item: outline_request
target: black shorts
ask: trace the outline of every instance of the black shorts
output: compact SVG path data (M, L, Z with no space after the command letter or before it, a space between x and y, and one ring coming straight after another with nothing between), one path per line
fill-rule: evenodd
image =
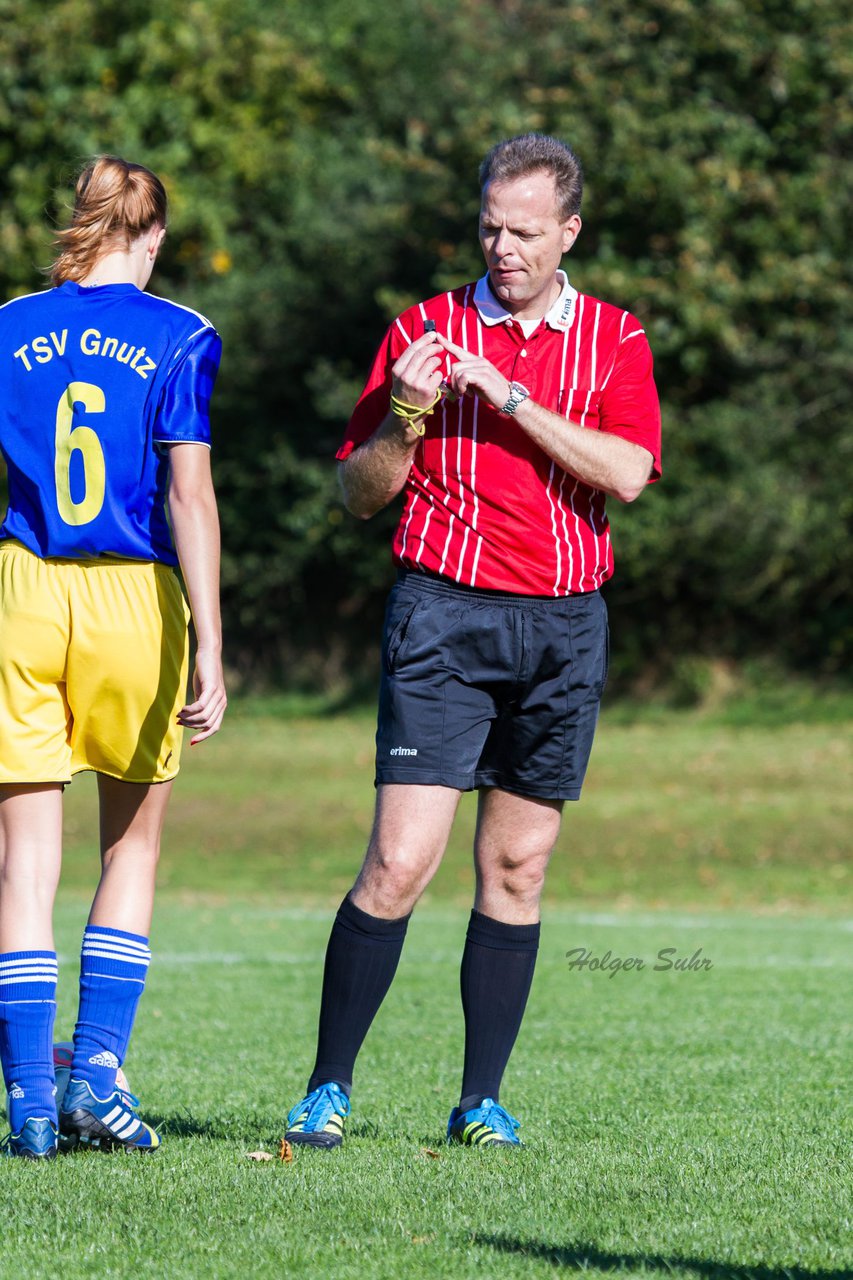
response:
M441 785L461 790L494 787L522 795L546 799L578 800L591 749L608 661L607 606L598 592L556 599L517 596L459 586L436 577L403 572L391 592L387 606L382 651L382 673L377 733L376 783Z

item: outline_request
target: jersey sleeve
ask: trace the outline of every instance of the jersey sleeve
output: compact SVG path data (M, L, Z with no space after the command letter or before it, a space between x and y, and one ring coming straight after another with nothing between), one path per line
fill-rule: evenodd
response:
M160 397L153 433L153 440L159 444L192 443L210 444L210 404L219 367L222 348L221 339L214 328L207 326L191 336L179 351L175 363L168 373Z
M375 432L389 411L392 382L391 370L396 361L413 339L408 330L412 327L409 317L410 313L406 313L395 321L386 333L377 353L367 381L348 424L343 441L336 454L337 461L345 461L352 452Z
M599 429L641 446L651 453L653 460L650 482L661 477L661 415L658 395L653 376L653 358L647 339L638 321L629 316L625 334L618 347L613 368L602 394Z

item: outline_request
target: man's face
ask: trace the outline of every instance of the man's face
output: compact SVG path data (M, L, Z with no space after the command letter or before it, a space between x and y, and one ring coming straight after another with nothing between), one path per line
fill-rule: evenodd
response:
M556 272L562 257L574 242L581 228L581 218L575 214L563 222L558 215L554 175L544 171L537 171L520 178L487 184L482 199L479 235L494 294L511 314L523 319L531 319L543 316L557 296Z

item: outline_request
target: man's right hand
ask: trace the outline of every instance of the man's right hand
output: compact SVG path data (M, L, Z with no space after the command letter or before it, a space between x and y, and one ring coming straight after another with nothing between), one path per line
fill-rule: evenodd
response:
M392 367L392 394L399 400L409 405L428 407L435 399L442 377L441 367L444 359L444 352L438 341L434 332L427 332L412 342Z
M424 416L414 413L410 419L398 417L390 407L378 429L344 461L339 464L339 477L347 509L359 518L367 519L386 506L401 491L408 477L415 452L422 438ZM412 342L392 367L392 394L404 404L423 408L425 413L435 400L442 378L442 369L446 356L434 332L427 332Z

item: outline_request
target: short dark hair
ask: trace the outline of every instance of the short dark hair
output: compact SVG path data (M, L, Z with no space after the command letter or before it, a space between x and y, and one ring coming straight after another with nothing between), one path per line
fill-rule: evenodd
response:
M583 187L583 173L580 161L570 146L552 137L536 133L528 133L498 143L487 154L480 167L480 186L483 191L488 183L508 181L539 171L549 172L554 177L559 217L563 221L580 212Z

